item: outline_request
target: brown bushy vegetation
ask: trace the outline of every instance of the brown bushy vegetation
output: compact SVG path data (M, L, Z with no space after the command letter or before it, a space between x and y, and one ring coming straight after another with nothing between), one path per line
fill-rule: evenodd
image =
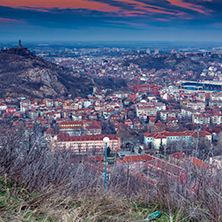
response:
M164 173L160 176L157 186L155 187L125 172L124 169L115 169L108 180L107 192L104 192L104 178L93 169L83 163L75 162L71 162L72 154L68 152L63 154L51 153L48 141L43 138L39 132L27 132L22 129L18 130L7 129L0 131L0 184L1 188L0 199L0 221L140 221L146 218L148 214L156 210L162 211L163 215L158 221L222 221L221 214L222 216L221 173L218 171L214 172L196 168L189 168L186 170L190 171L187 186L181 186L169 180ZM190 186L196 181L196 189L191 193Z

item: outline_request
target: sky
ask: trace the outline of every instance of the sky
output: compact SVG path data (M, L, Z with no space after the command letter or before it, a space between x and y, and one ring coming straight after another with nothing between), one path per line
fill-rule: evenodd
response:
M0 0L0 41L16 41L19 39L26 41L212 41L222 42L222 0Z

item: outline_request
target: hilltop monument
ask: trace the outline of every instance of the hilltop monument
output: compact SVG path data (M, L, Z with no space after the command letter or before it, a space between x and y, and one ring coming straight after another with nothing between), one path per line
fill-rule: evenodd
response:
M18 48L22 48L21 40L19 40L19 44Z

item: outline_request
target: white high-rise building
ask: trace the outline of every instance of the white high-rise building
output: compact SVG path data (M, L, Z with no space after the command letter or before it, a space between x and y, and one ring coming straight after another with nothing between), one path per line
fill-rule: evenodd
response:
M147 55L148 54L150 54L150 52L151 52L149 48L146 50Z
M154 54L159 54L159 49L155 49Z

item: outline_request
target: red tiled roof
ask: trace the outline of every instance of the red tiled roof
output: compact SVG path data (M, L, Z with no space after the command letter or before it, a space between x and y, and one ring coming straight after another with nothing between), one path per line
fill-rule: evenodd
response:
M93 125L89 126L87 126L86 129L101 129L101 126Z
M179 152L177 152L170 155L170 157L180 160L178 159L181 159L188 158L189 156Z
M155 124L156 127L160 126L164 126L165 124L160 121L159 121L156 123Z
M58 141L65 141L63 142L68 141L88 141L103 140L104 137L108 137L111 140L118 140L119 138L119 136L117 135L96 135L80 136L69 136L69 134L65 133L59 133L57 137Z
M57 123L60 125L65 125L78 124L83 124L83 121L64 121Z
M206 131L191 131L175 132L171 132L163 131L165 132L149 133L145 133L144 135L145 137L162 138L170 137L175 136L173 137L178 136L191 136L196 137L198 134L198 132L200 136L209 136L212 134Z
M209 169L210 167L214 167L213 166L207 163L206 162L194 157L189 156L179 152L172 154L169 156L175 159L179 160L187 158L191 159L192 161L191 160L192 165L202 168Z
M47 134L52 134L53 133L53 129L52 128L48 128L46 131Z
M138 162L144 162L149 161L155 159L155 158L147 154L143 154L145 155L141 155L129 156L123 157L121 162L123 163Z
M203 168L210 168L211 165L210 165L203 161L194 157L193 156L192 164L195 166Z

